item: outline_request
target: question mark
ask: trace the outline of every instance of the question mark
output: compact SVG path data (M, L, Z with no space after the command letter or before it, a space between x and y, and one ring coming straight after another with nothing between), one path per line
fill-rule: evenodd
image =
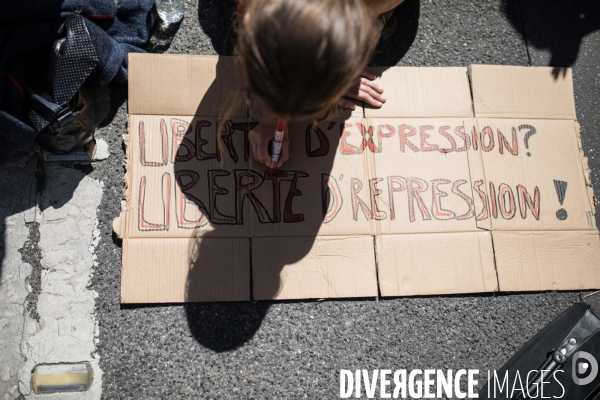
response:
M526 133L524 138L524 142L526 149L529 149L529 145L528 141L531 136L537 133L537 131L533 126L525 124L518 126L518 130L525 129L529 129L529 132ZM526 152L527 156L531 156L531 152Z

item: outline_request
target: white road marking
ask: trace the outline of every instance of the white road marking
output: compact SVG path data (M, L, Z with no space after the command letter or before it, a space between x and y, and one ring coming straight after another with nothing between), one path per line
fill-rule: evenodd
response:
M97 324L94 318L95 292L87 288L95 262L93 252L99 240L96 213L102 197L102 184L86 177L78 170L48 164L46 188L39 201L42 210L38 217L40 233L39 247L42 253L42 265L46 268L42 271L41 290L37 304L40 323L26 315L21 349L26 361L19 373L19 390L27 398L37 397L30 390L31 373L36 364L91 362L94 374L93 383L89 391L78 395L76 399L99 399L101 395L101 371L98 364L99 358L96 354ZM43 395L46 400L65 399L65 394Z

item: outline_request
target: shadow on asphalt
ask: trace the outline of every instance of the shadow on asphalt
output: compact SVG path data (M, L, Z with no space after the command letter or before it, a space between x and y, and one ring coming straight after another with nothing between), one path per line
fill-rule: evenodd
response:
M255 302L257 303L247 302L225 303L186 303L185 308L190 330L195 339L202 345L217 352L231 351L241 346L252 338L260 327L272 302Z
M419 0L407 0L399 6L394 11L388 23L382 32L382 38L378 45L370 65L377 66L396 66L408 51L415 39L417 34L420 12L420 4Z
M528 46L532 46L539 50L549 51L551 55L549 66L555 67L553 73L556 79L559 75L566 73L566 68L572 66L577 59L581 44L584 37L600 28L600 1L580 0L567 1L561 0L518 0L519 13L508 12L512 7L512 0L503 0L503 12L518 33L519 32Z
M213 260L219 256L212 253L223 250L207 244L211 238L218 238L226 235L224 225L215 225L213 230L202 237L210 239L190 250L192 268L188 278L188 302L184 306L191 334L203 346L217 352L231 351L241 346L252 338L258 330L272 303L268 301L219 303L193 303L199 296L193 289L203 285L203 281L214 274L215 265L207 265L206 260ZM380 66L397 64L406 53L414 41L417 32L420 6L418 0L408 0L395 10L396 25L388 27L389 31L381 41L372 63ZM204 32L209 36L216 52L220 55L232 55L234 47L235 32L232 27L235 17L235 2L231 0L220 2L200 0L198 10L200 23ZM261 289L263 298L269 298L276 295L279 290L278 272L286 265L291 264L303 258L309 251L322 221L316 221L309 229L312 233L312 240L296 245L294 251L284 253L280 259L271 261L278 269L271 276L269 283ZM329 172L333 161L334 151L323 164L323 173ZM208 92L218 90L219 68L217 66L217 77ZM175 164L175 173L185 167L185 163ZM190 130L185 137L192 142L196 140ZM198 171L202 177L206 176L206 171ZM270 185L266 178L263 184ZM190 202L198 199L189 197ZM184 149L181 154L188 153ZM337 143L330 145L336 147Z
M275 173L276 178L267 174L268 170L262 164L252 163L247 136L249 131L256 125L258 118L233 118L223 124L227 132L223 132L219 142L217 135L216 122L203 121L201 117L194 117L178 149L174 169L176 184L190 202L198 205L210 222L210 230L200 226L191 236L203 238L192 243L189 250L190 266L187 283L185 311L191 333L200 344L217 352L233 350L250 340L260 327L269 307L270 302L194 303L223 297L244 298L243 292L254 286L254 298L271 299L276 297L280 289L280 272L284 266L296 263L310 252L323 220L305 219L299 210L292 210L290 198L303 195L300 190L291 188L299 178L308 177L308 172L283 169ZM251 278L249 269L252 264L230 266L229 253L248 254L250 244L255 249L258 242L267 243L271 238L248 239L249 225L258 226L262 224L274 224L287 233L279 236L279 245L291 250L283 252L275 252L270 255L268 270L262 269L262 278L258 285L256 274ZM229 78L228 69L231 64L220 58L216 67L216 77L198 106L199 111L209 109L214 99L219 97ZM318 171L314 167L309 171L316 176L330 173L336 151L330 151L318 158ZM200 158L200 151L209 153L209 143L218 141L221 147L220 154L205 154ZM339 135L328 137L328 149L337 149ZM303 126L291 124L288 132L291 136L305 133L298 130ZM297 222L302 222L302 240L293 237ZM347 117L336 118L337 133ZM193 159L191 147L196 142L197 159ZM207 133L201 134L201 126L206 126ZM270 203L275 195L280 203ZM297 186L302 187L303 180Z
M236 4L236 0L222 0L218 1L210 0L199 0L198 5L198 20L203 31L210 39L213 47L218 55L232 55L236 36L234 27Z

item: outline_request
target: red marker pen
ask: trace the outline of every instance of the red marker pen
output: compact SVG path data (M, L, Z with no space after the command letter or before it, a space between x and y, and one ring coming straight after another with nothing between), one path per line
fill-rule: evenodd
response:
M280 118L278 120L272 143L272 152L271 156L272 160L269 170L269 174L271 174L276 170L278 161L281 153L285 124L284 120Z

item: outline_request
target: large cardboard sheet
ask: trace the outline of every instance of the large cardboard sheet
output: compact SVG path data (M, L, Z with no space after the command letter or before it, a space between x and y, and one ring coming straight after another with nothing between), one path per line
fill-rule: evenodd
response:
M251 157L247 134L259 122L254 109L247 103L242 73L234 57L178 56L134 54L130 56L128 160L124 208L113 227L123 241L122 302L129 303L397 296L506 291L559 290L600 288L600 241L594 222L594 202L575 118L571 72L555 79L549 68L482 66L468 68L374 68L389 101L379 110L361 107L325 122L310 121L289 123L291 158L273 177Z

